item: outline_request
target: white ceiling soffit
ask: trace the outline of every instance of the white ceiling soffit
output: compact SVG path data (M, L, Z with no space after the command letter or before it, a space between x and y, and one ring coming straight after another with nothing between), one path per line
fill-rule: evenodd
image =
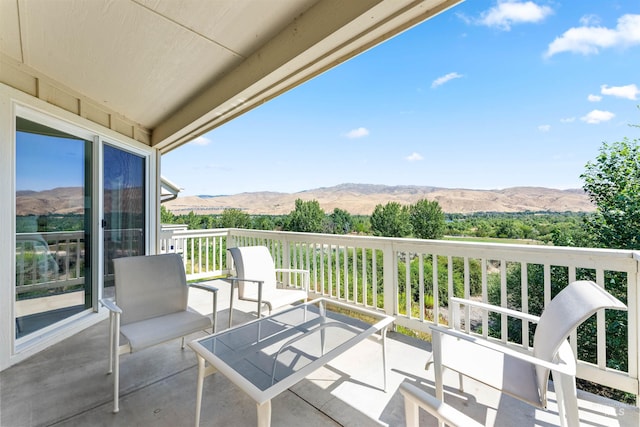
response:
M111 0L0 0L0 53L18 62L149 129L152 133L152 145L165 152L177 147L359 53L456 4L462 0Z

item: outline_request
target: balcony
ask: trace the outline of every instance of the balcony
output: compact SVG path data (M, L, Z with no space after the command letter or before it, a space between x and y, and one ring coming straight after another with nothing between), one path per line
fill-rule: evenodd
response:
M414 240L227 229L223 230L166 230L160 235L159 250L182 252L189 279L203 280L228 273L226 246L262 244L271 247L278 265L311 270L311 297L323 296L395 315L398 329L427 332L430 323L444 324L451 317L444 301L451 294L488 300L490 289L497 279L501 302L507 305L509 270L521 268L519 295L523 302L539 291L547 302L558 280L590 277L600 284L624 277L628 310L625 314L627 364L624 370L607 366L612 343L605 313L596 315L594 326L597 344L592 360L580 360L578 376L638 396L638 286L640 256L638 252ZM111 414L111 379L106 376L108 342L106 321L101 323L1 373L1 425L192 425L195 417L196 359L191 349L180 350L178 341L122 357L120 414ZM423 369L431 351L429 342L390 331L388 343L388 390L383 392L378 343L367 340L274 399L273 404L273 425L295 425L303 421L309 425L381 425L399 426L404 424L403 399L397 387L404 382L413 383L433 394L433 372ZM467 380L464 393L457 390L457 374L445 374L446 401L486 425L558 425L555 394L551 393L549 411L540 411ZM256 421L255 404L221 374L206 378L201 425L254 425ZM580 420L586 425L639 425L639 408L580 391ZM464 326L470 333L486 334L495 317L466 312ZM529 344L506 339L513 326L503 319L493 340L515 348L526 348ZM212 313L210 296L193 289L189 304L202 313ZM254 303L234 304L234 324L256 317ZM224 329L229 315L227 286L220 286L218 325ZM516 325L525 337L529 335L528 325ZM424 425L435 425L435 420L424 415ZM405 265L419 265L413 275ZM433 304L424 308L429 295L433 295ZM574 350L582 345L573 335Z

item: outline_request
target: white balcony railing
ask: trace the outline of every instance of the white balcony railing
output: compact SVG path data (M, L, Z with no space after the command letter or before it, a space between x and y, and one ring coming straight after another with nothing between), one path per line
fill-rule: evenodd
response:
M249 245L265 245L270 248L278 267L309 269L311 274L310 297L325 296L356 305L381 310L396 317L396 325L428 333L428 324L447 324L450 317L446 301L451 296L470 297L485 302L500 300L498 304L526 312L534 299L547 303L563 285L578 279L590 279L610 290L617 290L616 296L626 302L629 310L614 317L607 311L598 313L590 324L590 335L596 337L594 348L586 352L576 333L569 338L579 359L578 377L638 396L638 320L640 268L640 253L635 251L441 241L232 229L188 230L162 230L159 244L161 252L179 252L183 254L188 278L195 279L227 275L232 267L226 257L226 247ZM467 307L463 327L467 332L481 334L505 345L525 350L530 346L529 324L515 324L512 319L473 313ZM616 366L608 366L611 352L626 347L626 359Z
M28 293L38 292L42 293L54 288L67 287L84 284L84 271L82 267L84 258L84 232L20 233L16 235L16 292L18 296Z

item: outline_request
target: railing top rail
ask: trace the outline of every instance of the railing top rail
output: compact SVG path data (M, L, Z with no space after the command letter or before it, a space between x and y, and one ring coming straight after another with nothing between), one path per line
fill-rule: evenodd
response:
M229 235L229 229L223 228L217 228L215 229L197 229L193 230L175 229L162 229L160 233L160 238L179 237L189 238L189 237L212 236L224 236Z
M79 230L77 231L66 231L44 232L36 232L16 233L16 235L24 237L41 237L48 238L52 240L59 240L63 238L70 237L76 237L85 235L83 230Z
M585 257L605 256L609 258L638 259L640 252L629 250L593 248L565 247L539 245L467 242L446 240L428 240L422 239L367 236L321 234L322 233L306 233L241 229L231 228L227 230L231 236L274 238L274 236L286 236L288 240L293 241L327 243L343 243L347 241L357 241L359 246L382 245L394 244L400 250L413 250L424 252L426 248L431 248L431 251L439 253L454 250L459 253L468 254L473 251L497 253L504 252L508 254L516 250L520 253L534 253L543 252L549 254L557 254L563 256L570 254L574 256Z

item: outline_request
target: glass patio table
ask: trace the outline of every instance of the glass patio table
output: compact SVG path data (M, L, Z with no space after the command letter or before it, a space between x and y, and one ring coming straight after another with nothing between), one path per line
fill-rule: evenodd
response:
M319 298L266 317L193 341L189 345L196 353L198 360L197 397L195 426L199 426L204 378L219 371L246 393L257 403L257 426L269 426L271 419L271 399L295 384L314 371L370 336L379 332L382 339L382 356L385 392L386 388L386 330L395 319L383 313L323 298Z

